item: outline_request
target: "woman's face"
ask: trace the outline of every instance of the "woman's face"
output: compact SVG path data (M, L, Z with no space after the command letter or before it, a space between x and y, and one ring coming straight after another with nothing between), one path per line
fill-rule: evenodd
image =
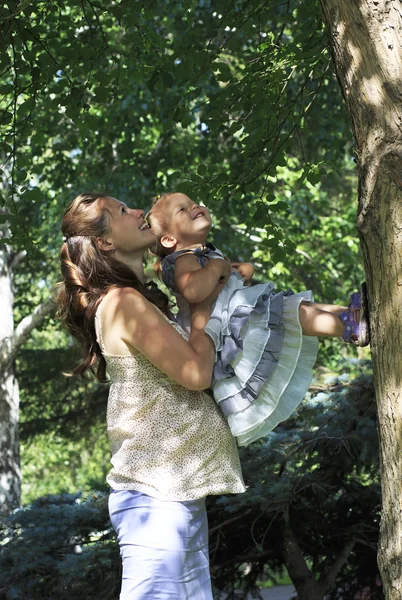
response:
M110 243L117 252L124 254L131 254L141 252L150 247L155 240L155 237L144 218L144 211L141 209L131 209L123 202L111 197L103 198L103 205L109 213L110 231L105 240Z

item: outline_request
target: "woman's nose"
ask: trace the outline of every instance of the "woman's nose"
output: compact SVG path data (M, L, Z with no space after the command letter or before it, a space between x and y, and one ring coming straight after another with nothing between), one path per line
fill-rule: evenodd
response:
M132 209L134 213L135 213L138 218L140 217L144 217L144 213L145 214L143 209Z

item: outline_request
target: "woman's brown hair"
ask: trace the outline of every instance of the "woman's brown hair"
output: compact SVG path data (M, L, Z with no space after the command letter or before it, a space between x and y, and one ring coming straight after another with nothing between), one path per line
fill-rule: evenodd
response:
M105 194L85 193L78 196L72 201L64 214L61 227L64 238L60 253L61 269L64 281L60 284L57 300L59 316L63 319L71 335L78 340L84 351L84 357L80 364L72 371L72 375L85 375L88 370L96 375L97 380L106 382L106 363L96 339L95 324L95 315L98 305L110 289L116 287L130 287L138 291L169 317L169 299L154 283L143 284L131 268L114 258L113 253L109 251L101 251L96 242L96 238L103 238L109 233L110 227L109 221L110 213L102 201L109 197Z

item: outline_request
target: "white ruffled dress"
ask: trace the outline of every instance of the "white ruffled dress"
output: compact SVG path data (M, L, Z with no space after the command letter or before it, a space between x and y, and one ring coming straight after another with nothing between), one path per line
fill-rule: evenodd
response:
M216 351L212 390L214 397L227 419L232 432L240 445L246 446L267 434L281 422L287 419L301 402L311 382L313 375L312 371L318 351L318 341L316 337L304 336L299 321L299 305L303 300L312 301L312 293L308 291L296 294L289 292L274 293L274 285L269 283L246 287L237 271L233 270L229 280L216 301L210 319L205 329L214 342ZM190 323L188 303L174 289L174 268L176 259L183 253L193 252L202 267L211 259L224 259L223 254L210 243L200 249L179 251L165 258L162 264L162 275L164 282L176 297L179 309L178 321L183 328L189 330Z

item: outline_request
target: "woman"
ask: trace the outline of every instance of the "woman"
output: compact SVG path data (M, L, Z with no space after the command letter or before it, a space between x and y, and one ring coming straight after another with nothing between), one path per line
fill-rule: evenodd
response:
M204 302L191 306L191 332L189 338L171 318L167 298L157 287L145 284L143 253L155 240L141 210L128 208L124 203L106 195L84 194L75 198L64 214L62 225L64 241L61 251L61 266L64 280L58 297L59 311L70 332L80 342L85 356L73 373L81 375L97 366L96 375L100 381L106 381L106 369L111 381L107 414L107 426L112 456L112 468L107 479L111 487L109 506L111 520L118 536L123 563L121 600L154 599L211 600L205 497L209 494L235 493L245 491L235 441L211 396L202 391L210 386L214 359L214 347L204 328L210 316L211 305L222 287L224 282Z

